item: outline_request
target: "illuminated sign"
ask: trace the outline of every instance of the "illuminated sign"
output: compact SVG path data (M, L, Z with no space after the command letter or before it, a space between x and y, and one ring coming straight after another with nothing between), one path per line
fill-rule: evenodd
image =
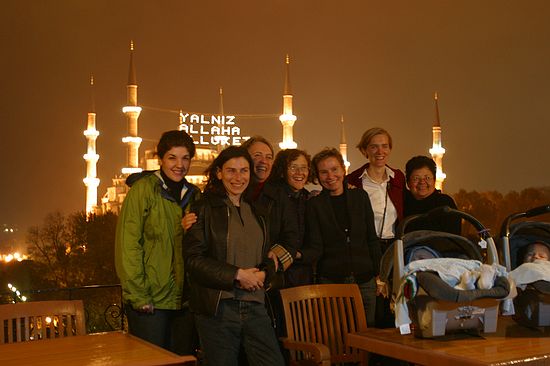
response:
M184 131L193 137L195 144L204 145L241 145L241 143L249 138L241 135L240 127L235 124L235 116L227 115L212 115L180 113L180 124L179 129Z

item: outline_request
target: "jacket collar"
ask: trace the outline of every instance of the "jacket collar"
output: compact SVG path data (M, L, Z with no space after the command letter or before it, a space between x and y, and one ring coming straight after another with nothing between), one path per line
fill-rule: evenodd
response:
M184 182L180 197L181 199L180 207L184 208L189 202L192 196L195 189L193 185L189 184L189 183L184 176L183 180ZM176 202L174 198L170 195L168 191L168 187L165 182L161 174L159 169L153 173L159 180L159 184L161 188L161 195L162 197L171 201Z

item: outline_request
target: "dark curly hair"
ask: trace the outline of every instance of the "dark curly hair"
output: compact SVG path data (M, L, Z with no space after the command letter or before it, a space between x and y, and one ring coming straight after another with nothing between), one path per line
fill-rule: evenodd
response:
M224 164L231 159L242 157L248 161L250 169L252 175L253 162L246 148L239 146L230 146L222 150L219 154L205 171L205 174L208 178L204 191L206 193L214 193L220 195L225 195L226 191L222 181L217 176L217 172L222 169ZM246 190L243 196L246 197Z
M192 159L195 154L195 145L192 138L184 131L176 130L171 130L163 133L159 141L156 149L158 157L162 159L165 154L169 150L174 147L186 147Z
M303 150L295 149L286 149L278 152L275 158L272 169L271 173L268 179L268 182L273 183L286 183L288 176L288 169L291 162L297 159L302 156L306 159L308 167L311 168L311 158L309 154ZM305 182L311 182L312 175L308 172L307 181Z
M432 158L425 156L416 156L407 161L405 170L406 180L408 182L414 170L420 169L425 167L429 169L432 173L434 178L436 177L437 167L435 162Z

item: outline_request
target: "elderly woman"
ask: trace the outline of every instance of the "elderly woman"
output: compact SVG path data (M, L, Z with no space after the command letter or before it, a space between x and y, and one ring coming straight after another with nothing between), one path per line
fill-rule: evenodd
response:
M344 184L345 170L344 162L341 154L335 148L326 148L314 156L312 164L316 177L323 188L319 195L310 199L306 209L306 242L301 253L304 261L317 264L318 283L357 283L361 291L368 325L373 327L375 319L376 287L375 277L379 274L379 264L381 256L380 243L376 234L372 209L368 194L363 189L357 188L350 189Z
M408 189L405 194L405 203L404 212L406 216L425 213L436 207L447 206L456 209L457 207L453 199L435 188L436 164L432 159L426 156L417 156L410 159L406 164L406 176ZM446 232L461 235L461 218L450 215L444 215L422 220L416 220L406 227L406 231L425 230L432 230Z
M250 365L284 365L283 358L265 306L265 290L275 270L275 263L267 257L269 246L267 219L257 214L253 205L245 198L253 167L252 159L245 148L230 146L221 152L208 169L208 179L203 198L191 207L197 216L197 222L191 226L184 238L184 255L191 285L191 308L195 314L202 348L208 365L237 365L240 346L244 348Z

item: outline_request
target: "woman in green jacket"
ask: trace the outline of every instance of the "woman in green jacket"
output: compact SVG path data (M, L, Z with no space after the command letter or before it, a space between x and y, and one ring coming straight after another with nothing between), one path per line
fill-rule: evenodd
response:
M129 332L134 335L164 348L180 354L193 352L191 342L183 334L189 334L191 330L184 328L186 313L182 308L184 283L184 266L182 254L183 229L181 225L183 215L200 194L200 190L185 179L192 159L195 153L195 146L191 137L186 132L175 130L164 132L156 148L161 170L144 172L132 177L131 188L123 204L117 226L115 256L116 270L121 282L125 310L128 320Z

